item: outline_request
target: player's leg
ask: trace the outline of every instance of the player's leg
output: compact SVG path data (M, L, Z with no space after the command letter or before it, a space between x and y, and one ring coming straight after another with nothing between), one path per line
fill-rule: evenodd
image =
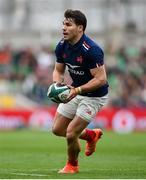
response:
M67 144L68 160L64 168L59 171L59 173L77 173L79 171L78 160L78 156L80 151L80 147L79 140L78 138L83 130L84 129L86 128L89 123L81 118L77 116L75 116L75 117L69 124L67 128L66 136L67 142Z
M63 103L59 104L54 120L54 124L52 130L54 134L60 136L64 136L65 138L66 134L66 130L68 126L68 125L74 117L75 115L77 106L75 102L76 101L74 97L74 99L68 103L64 104Z
M92 155L93 153L93 151L94 153L96 149L96 145L99 140L103 134L102 130L98 128L96 129L91 129L93 130L89 129L85 129L82 133L81 132L80 139L86 140L87 141L85 151L85 155L88 156Z
M70 123L68 126L66 136L68 147L68 156L70 161L73 161L78 159L78 155L80 151L80 147L78 139L82 131L86 128L89 123L83 119L77 116L75 116L75 117Z
M52 128L52 132L56 135L59 136L61 136L65 137L66 135L66 130L68 126L69 122L70 124L71 119L68 118L57 112L56 113L54 119L54 123Z
M96 114L107 101L108 96L103 96L105 97L81 97L81 100L79 106L78 104L78 109L76 114L88 122L92 122L91 121L96 115ZM95 152L96 148L96 144L103 134L101 129L92 129L94 130L88 129L84 129L79 138L87 141L86 145L85 154L88 156Z

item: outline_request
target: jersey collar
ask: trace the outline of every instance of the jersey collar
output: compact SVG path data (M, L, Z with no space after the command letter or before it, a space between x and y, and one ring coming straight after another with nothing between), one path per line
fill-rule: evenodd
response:
M67 42L67 47L75 50L76 49L80 46L81 46L85 38L85 34L84 33L80 39L76 44L72 45Z

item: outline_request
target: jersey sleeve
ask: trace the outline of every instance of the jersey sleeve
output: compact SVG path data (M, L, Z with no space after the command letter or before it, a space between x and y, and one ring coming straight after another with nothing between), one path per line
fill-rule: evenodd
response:
M56 62L61 63L65 63L63 62L62 51L62 44L59 42L56 47L55 52L56 58Z
M88 59L88 68L91 69L101 66L104 64L104 55L103 50L99 47L93 46L95 47L91 47L88 52L88 57L87 55Z

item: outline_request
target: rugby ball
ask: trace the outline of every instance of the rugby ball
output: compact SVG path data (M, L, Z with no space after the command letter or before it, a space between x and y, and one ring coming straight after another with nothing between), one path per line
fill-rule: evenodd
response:
M54 83L49 86L47 95L49 99L50 98L53 102L59 103L63 103L66 102L66 99L69 94L70 90L70 88L66 85L59 84L55 83Z

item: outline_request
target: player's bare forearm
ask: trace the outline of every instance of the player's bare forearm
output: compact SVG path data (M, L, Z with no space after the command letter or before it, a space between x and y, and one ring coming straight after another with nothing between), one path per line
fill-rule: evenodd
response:
M82 93L90 92L95 90L104 85L104 83L105 85L107 81L106 78L94 78L92 79L87 83L81 86L80 86Z
M54 69L53 76L53 82L57 82L60 83L64 81L64 76L56 71Z
M107 81L105 77L96 78L96 77L92 79L87 83L79 87L75 88L71 88L69 96L67 97L67 101L69 101L74 98L77 94L80 94L93 91L94 90L95 90L106 83L106 81Z
M56 63L53 73L53 82L55 82L62 83L64 80L64 76L65 68L64 64L60 63Z
M91 70L91 73L93 77L93 79L92 79L87 83L79 87L82 89L80 91L84 93L85 92L89 92L93 91L97 89L105 84L106 84L107 80L105 69L104 65L102 66Z

